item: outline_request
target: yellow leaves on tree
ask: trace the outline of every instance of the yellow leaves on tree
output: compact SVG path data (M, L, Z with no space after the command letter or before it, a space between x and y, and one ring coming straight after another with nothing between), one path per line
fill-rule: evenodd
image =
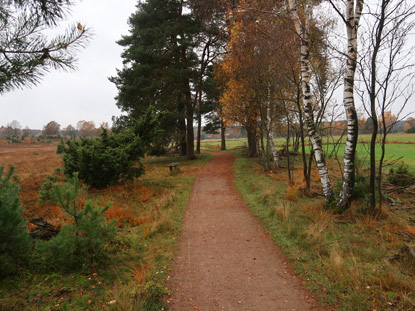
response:
M220 100L224 118L230 123L237 122L246 127L256 127L258 121L266 110L264 105L272 102L272 106L278 105L277 97L285 79L281 69L290 57L290 62L296 63L299 61L291 58L297 54L286 49L295 39L287 24L287 19L277 17L269 12L278 11L278 3L271 1L244 0L228 15L233 17L228 27L229 31L229 40L227 44L227 52L215 70L215 79L227 82Z

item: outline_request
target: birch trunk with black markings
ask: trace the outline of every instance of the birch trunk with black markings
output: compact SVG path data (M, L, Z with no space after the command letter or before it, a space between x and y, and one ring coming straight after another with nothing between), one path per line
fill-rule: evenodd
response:
M316 163L319 173L325 199L327 205L333 201L334 195L327 166L325 160L322 148L322 141L317 131L317 128L314 120L313 99L310 82L311 78L311 70L309 56L309 28L312 11L312 6L310 0L305 1L303 14L304 20L302 21L297 10L297 3L293 0L288 0L289 8L296 32L300 39L301 47L300 57L301 63L302 93L304 110L304 115L308 134L310 138L314 152Z
M347 0L346 5L346 15L343 19L345 23L347 31L347 41L348 45L347 50L347 65L344 80L344 84L343 103L347 118L347 133L344 157L344 172L342 188L337 203L337 207L342 211L348 209L350 205L355 183L355 157L358 138L358 119L355 106L354 97L354 85L357 62L357 36L360 18L362 13L364 0Z

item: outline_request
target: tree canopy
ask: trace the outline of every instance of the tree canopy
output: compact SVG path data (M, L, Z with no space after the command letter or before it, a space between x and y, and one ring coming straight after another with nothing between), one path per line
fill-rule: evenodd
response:
M149 106L153 106L156 112L167 112L161 124L166 139L173 139L177 144L181 154L185 154L190 158L194 158L193 141L193 115L195 107L195 98L191 95L197 83L199 58L196 52L201 43L202 23L196 13L193 4L181 1L149 0L138 4L138 10L129 18L130 34L122 37L118 44L125 48L123 53L124 67L118 71L116 76L109 79L118 87L117 106L133 118L138 118ZM121 124L128 119L120 117L115 124Z

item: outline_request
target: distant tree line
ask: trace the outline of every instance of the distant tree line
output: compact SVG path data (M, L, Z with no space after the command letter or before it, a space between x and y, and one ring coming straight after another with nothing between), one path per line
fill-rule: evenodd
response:
M23 128L21 124L16 119L5 125L0 127L0 137L21 137L25 138L28 137L32 137L41 135L49 137L94 137L98 137L102 133L103 129L110 130L108 122L102 122L98 128L93 121L88 121L82 120L78 121L75 127L70 124L66 128L61 128L61 125L55 121L50 121L44 126L42 130L36 129L31 129L27 126Z

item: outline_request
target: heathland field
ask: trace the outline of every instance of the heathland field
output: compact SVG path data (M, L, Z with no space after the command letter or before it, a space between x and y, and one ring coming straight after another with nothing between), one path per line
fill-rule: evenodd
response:
M196 171L212 156L203 153L196 161L187 161L182 157L171 156L160 158L149 157L143 160L146 172L141 178L131 181L101 189L90 188L81 196L80 201L92 200L94 205L103 206L111 201L111 207L103 214L108 222L115 222L117 232L114 239L105 248L105 260L98 265L94 264L76 268L69 272L58 266L48 264L45 252L34 249L27 259L27 264L15 274L0 280L0 310L139 310L160 310L161 306L160 298L167 292L164 285L169 272L171 259L174 253L175 240L179 234L182 216L192 185ZM59 171L63 166L61 157L56 154L57 141L32 142L28 139L20 143L7 143L7 140L0 140L0 166L14 165L20 190L19 197L25 211L23 216L28 222L40 217L61 229L70 221L68 215L55 203L40 204L38 200L40 188L48 175L59 176ZM166 165L172 162L178 162L178 168L172 173ZM28 227L29 231L35 230L37 226L29 222Z

